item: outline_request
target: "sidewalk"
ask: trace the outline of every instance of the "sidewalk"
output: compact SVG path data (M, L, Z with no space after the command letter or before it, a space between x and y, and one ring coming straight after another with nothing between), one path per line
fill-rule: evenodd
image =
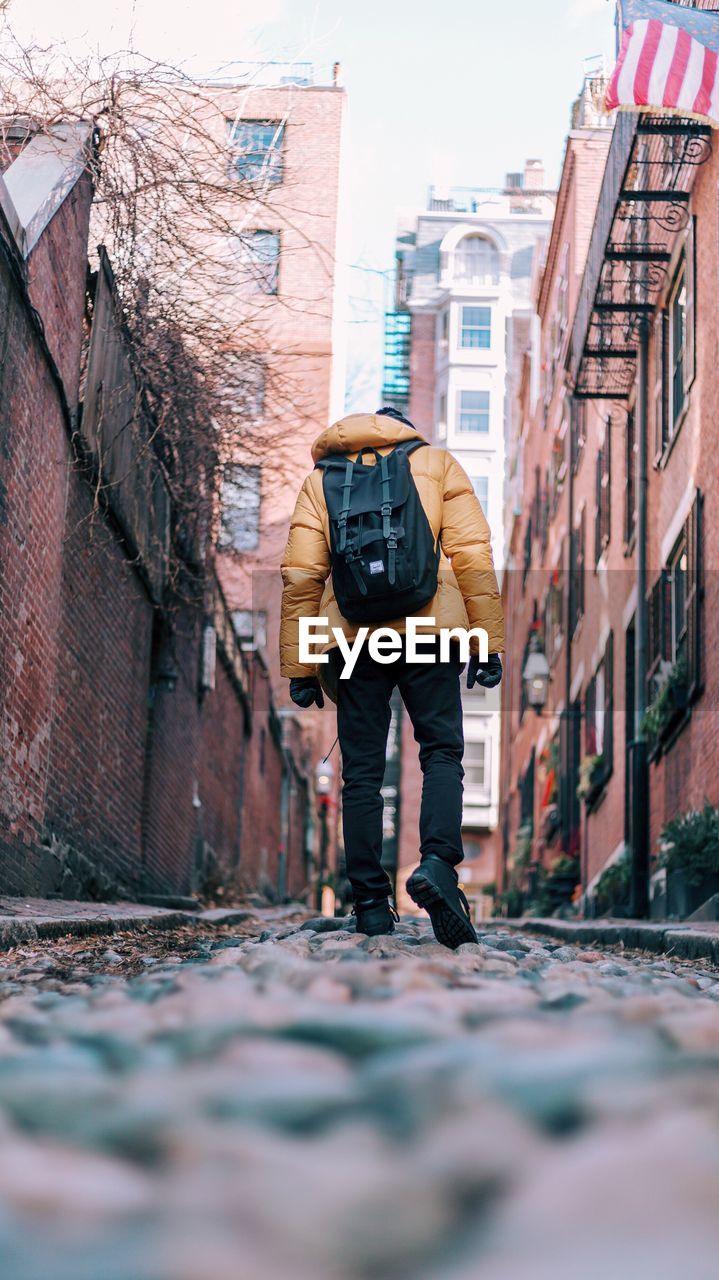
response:
M131 902L101 903L52 899L0 897L0 951L27 941L73 936L110 935L114 933L149 928L170 930L190 923L220 926L243 923L258 913L249 906L188 910L166 908ZM542 934L570 944L621 945L629 949L670 955L689 960L705 958L719 964L719 923L650 922L635 920L562 921L557 919L525 918L481 922L482 930L505 929ZM285 908L275 908L275 912L301 912L308 909L297 903Z
M247 908L218 908L206 910L180 910L130 902L102 903L53 899L0 897L0 951L24 942L39 939L57 938L68 935L83 936L99 935L149 927L170 930L189 923L202 923L216 925L240 923L255 914Z
M719 922L705 922L696 924L671 921L663 922L611 919L588 921L571 921L537 918L525 918L497 922L509 929L542 934L569 943L608 945L622 945L627 948L671 955L688 960L707 958L719 964Z

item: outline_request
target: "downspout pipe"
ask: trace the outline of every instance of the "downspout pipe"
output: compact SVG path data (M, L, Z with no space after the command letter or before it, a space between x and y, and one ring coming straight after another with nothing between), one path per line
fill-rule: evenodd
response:
M647 537L648 523L648 425L649 361L649 322L645 315L639 321L638 375L636 405L637 463L636 583L634 726L634 740L630 745L632 753L632 851L631 912L636 917L646 917L649 911L649 772L646 735L643 731L643 721L646 709L646 686L648 663Z

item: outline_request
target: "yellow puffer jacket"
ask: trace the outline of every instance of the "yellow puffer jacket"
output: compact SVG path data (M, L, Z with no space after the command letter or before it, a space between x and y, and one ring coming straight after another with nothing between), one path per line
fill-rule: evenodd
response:
M488 524L470 481L460 464L444 448L426 447L414 451L408 456L418 493L436 540L441 537L439 584L435 598L415 615L435 618L434 631L454 627L484 627L488 633L490 652L504 652L503 612L492 557ZM298 496L282 565L283 588L280 640L281 675L288 678L320 675L323 683L333 693L329 665L309 666L300 663L298 620L302 617L327 617L330 640L323 651L337 647L330 631L336 626L352 641L359 628L342 617L335 599L330 576L330 531L321 470L315 470L307 477ZM329 454L346 454L354 459L361 448L375 447L381 454L399 442L418 438L419 432L386 415L355 414L344 418L318 436L311 453L315 462ZM405 618L382 624L404 633Z

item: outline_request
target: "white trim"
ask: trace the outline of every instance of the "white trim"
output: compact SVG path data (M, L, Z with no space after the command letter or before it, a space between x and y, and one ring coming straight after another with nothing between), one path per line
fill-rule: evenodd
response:
M495 249L499 253L507 251L509 246L505 237L494 225L482 222L473 223L459 222L447 230L440 244L440 254L444 252L449 253L454 251L462 240L468 237L476 237L486 239ZM499 275L503 274L500 269Z
M593 892L602 874L611 866L618 862L626 847L626 843L623 839L617 846L609 858L587 886L584 892L585 896L589 895Z
M596 673L605 655L608 639L611 631L611 627L609 621L605 619L602 624L598 644L594 651L592 656L591 667L592 672Z
M631 590L623 610L622 619L623 630L626 632L634 614L635 614L637 605L637 588L635 584Z
M575 702L582 688L585 676L584 662L581 662L577 670L570 686L570 701Z
M660 550L662 567L666 564L670 554L679 536L693 504L696 491L696 486L692 477L676 509L669 526L662 540Z
M59 125L47 133L37 135L25 147L0 178L0 200L17 245L23 257L27 258L46 227L86 168L88 147L93 127L87 122L70 125Z

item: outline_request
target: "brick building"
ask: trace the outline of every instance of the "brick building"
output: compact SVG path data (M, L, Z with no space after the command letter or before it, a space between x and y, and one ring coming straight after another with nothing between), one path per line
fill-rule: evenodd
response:
M343 274L346 254L341 206L342 143L346 101L337 64L327 73L308 64L271 64L255 69L235 84L202 87L221 109L237 181L248 191L247 215L240 246L241 267L235 293L238 323L249 304L253 309L254 429L251 440L241 438L225 463L221 499L218 570L242 643L259 651L285 725L291 718L308 763L307 784L313 787L315 771L337 736L333 707L293 716L286 682L279 679L278 637L281 584L279 568L297 493L312 464L310 447L317 435L343 412L345 364L344 347ZM329 850L320 851L323 825L317 821L313 838L317 862L326 855L330 868L336 864L338 769L333 757L334 789ZM243 357L243 330L239 322L237 355Z
M505 189L431 189L427 209L401 227L397 242L397 276L395 308L387 317L385 399L403 409L431 442L449 448L469 474L492 529L495 562L500 573L504 559L502 505L507 417L507 384L517 344L522 341L530 313L529 281L535 246L548 235L554 208L554 193L546 191L542 163L529 160L523 173L508 175ZM494 873L491 839L499 817L499 692L477 688L463 694L465 741L465 788L463 821L467 859L464 886L476 896L478 909L489 904L478 890ZM403 717L399 854L400 884L417 861L417 824L421 781L410 721Z
M162 468L149 440L142 390L134 384L109 261L102 253L98 272L88 275L88 227L93 194L86 161L93 134L89 126L56 127L50 136L19 133L5 153L0 184L0 774L0 883L5 893L59 893L69 896L188 894L229 876L278 893L300 889L305 860L306 773L299 751L285 741L259 657L243 653L211 562L197 546L179 568L195 592L180 592L167 578L176 521Z
M575 106L571 129L567 139L551 236L535 257L532 286L534 316L514 372L512 426L508 447L505 522L507 565L502 585L507 633L507 663L502 688L502 843L497 876L500 890L508 891L518 879L529 890L532 864L553 866L561 846L569 856L577 849L579 804L567 795L566 779L560 797L561 752L565 747L566 622L570 516L569 457L572 409L564 369L571 325L576 310L611 134L608 120L596 106L604 87L603 78L590 78ZM541 641L551 670L550 701L539 718L527 705L522 676L533 634ZM588 448L577 436L577 455L571 461L574 501L584 505L595 495L585 489L592 475L592 462L579 466ZM528 867L524 869L526 834L534 841ZM560 829L560 801L567 806L564 834ZM592 531L591 516L585 530L585 544ZM577 495L577 476L584 487Z
M511 653L505 699L503 762L504 845L498 868L510 911L527 904L547 910L573 895L588 911L666 911L665 875L657 861L661 830L670 819L719 798L715 757L719 690L706 645L716 604L712 511L717 493L717 454L711 423L716 394L717 310L711 282L719 269L715 211L719 163L705 126L673 115L619 115L570 134L555 227L536 295L542 339L527 355L519 396L523 423L514 462L518 501L511 531L512 568L505 585ZM553 675L539 717L529 706L520 680L526 657L533 650L546 657ZM588 83L583 97L598 104L602 85ZM566 282L559 266L564 244L571 267Z

